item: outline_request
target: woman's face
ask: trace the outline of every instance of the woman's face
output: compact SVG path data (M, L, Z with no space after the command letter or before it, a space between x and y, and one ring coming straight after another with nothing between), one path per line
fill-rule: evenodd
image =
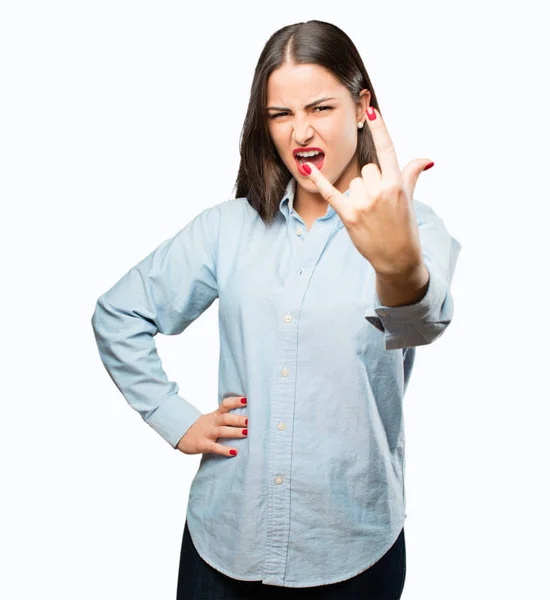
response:
M313 64L296 65L285 64L270 74L267 84L267 116L269 131L274 144L282 160L299 184L310 193L318 193L316 186L301 169L292 152L298 148L311 147L318 148L325 154L321 164L315 163L328 180L342 192L347 189L352 178L361 175L356 155L358 128L356 123L366 121L365 111L370 101L370 92L363 90L360 104L356 105L347 89L326 68ZM323 98L327 99L308 107L312 103Z

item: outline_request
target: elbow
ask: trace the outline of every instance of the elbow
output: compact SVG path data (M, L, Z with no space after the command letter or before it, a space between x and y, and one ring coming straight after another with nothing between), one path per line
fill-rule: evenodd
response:
M91 316L90 322L93 329L96 334L98 327L98 323L101 313L104 312L104 308L101 302L102 297L97 299L94 308L94 310Z

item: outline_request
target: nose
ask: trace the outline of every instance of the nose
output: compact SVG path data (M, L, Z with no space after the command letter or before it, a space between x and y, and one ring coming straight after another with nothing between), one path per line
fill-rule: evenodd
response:
M307 146L313 135L312 129L306 119L301 121L295 121L293 132L293 137L296 144L303 147Z

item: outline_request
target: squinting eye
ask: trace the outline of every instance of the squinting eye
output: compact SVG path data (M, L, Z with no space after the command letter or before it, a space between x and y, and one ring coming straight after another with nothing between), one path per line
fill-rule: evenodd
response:
M278 116L282 116L289 113L285 112L280 112L278 113L268 115L270 119L274 119L278 117ZM324 105L326 106L316 106L314 110L320 109L320 111L324 109L325 110L330 110L334 107Z

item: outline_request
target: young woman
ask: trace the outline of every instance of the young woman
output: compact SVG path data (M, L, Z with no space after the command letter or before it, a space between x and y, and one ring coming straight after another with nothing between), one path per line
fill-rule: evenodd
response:
M101 357L107 370L129 403L171 446L186 454L203 454L191 487L181 550L177 599L297 598L400 599L406 574L403 399L412 369L416 347L434 342L450 324L454 310L450 285L461 246L430 207L412 197L420 173L434 164L428 159L414 159L401 171L372 86L356 47L343 31L328 22L311 21L280 28L267 42L256 67L241 143L241 161L234 198L207 208L124 275L120 281L98 299L92 321ZM218 298L220 347L218 408L203 415L164 374L154 341L155 334L180 334Z

